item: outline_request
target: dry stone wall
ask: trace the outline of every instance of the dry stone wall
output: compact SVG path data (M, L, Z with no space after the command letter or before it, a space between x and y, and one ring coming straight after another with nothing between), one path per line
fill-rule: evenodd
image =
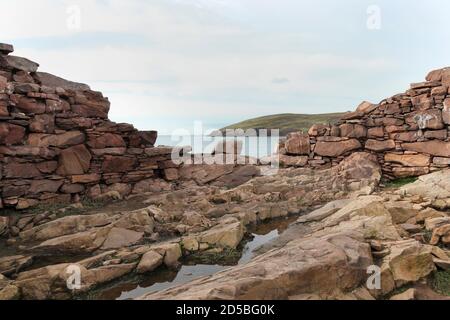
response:
M384 177L391 179L421 175L450 166L450 138L449 134L450 126L450 67L429 72L425 82L411 84L410 89L405 92L383 100L378 104L363 102L355 112L348 113L336 125L315 125L306 133L291 133L280 147L280 163L285 166L293 166L328 167L336 165L351 153L364 150L376 154L383 169Z
M130 124L118 124L107 120L110 103L100 92L93 91L86 85L68 81L47 73L38 72L38 64L27 59L11 55L14 49L9 45L0 43L0 208L7 207L22 209L44 202L68 202L75 201L84 196L95 197L106 193L116 192L123 196L136 192L144 192L168 187L167 181L178 179L177 166L170 161L172 148L154 146L158 134L153 131L138 131Z

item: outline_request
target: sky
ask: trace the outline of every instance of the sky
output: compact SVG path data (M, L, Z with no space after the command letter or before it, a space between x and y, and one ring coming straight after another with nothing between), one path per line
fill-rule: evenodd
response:
M205 128L214 129L254 117L280 113L322 113L354 110L364 99L376 103L385 98L408 89L410 83L423 81L428 71L450 65L450 29L447 24L450 13L450 0L340 0L70 0L0 0L0 41L14 44L17 55L24 56L40 63L40 69L71 80L89 84L93 90L102 91L111 101L110 119L117 122L128 122L143 130L157 130L162 134L169 134L177 129L192 129L195 121L202 121Z

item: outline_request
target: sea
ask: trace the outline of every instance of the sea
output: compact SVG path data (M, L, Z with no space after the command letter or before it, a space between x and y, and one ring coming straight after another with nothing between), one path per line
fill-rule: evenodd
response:
M279 136L269 136L265 137L255 136L217 137L209 136L180 136L162 135L158 137L156 144L158 146L166 146L177 147L192 146L192 153L197 154L211 154L217 144L225 140L228 141L241 141L243 144L243 150L241 155L259 159L270 156L277 151L279 143Z

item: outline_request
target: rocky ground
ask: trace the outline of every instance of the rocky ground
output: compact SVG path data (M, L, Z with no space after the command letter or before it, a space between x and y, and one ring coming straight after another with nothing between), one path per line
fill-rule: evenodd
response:
M261 254L249 262L177 287L146 295L140 299L381 299L385 298L406 299L445 298L443 294L432 291L427 281L438 281L445 292L450 264L448 246L450 242L450 217L446 211L450 204L450 170L421 177L418 181L398 189L380 190L381 168L369 153L355 153L338 166L328 170L296 169L282 169L277 174L258 177L231 189L192 182L183 184L175 191L152 192L109 206L86 210L79 204L63 210L36 213L21 218L7 217L0 218L0 232L6 239L0 250L0 299L68 299L80 297L111 282L133 274L147 275L159 268L175 268L182 258L194 254L219 253L224 250L237 248L244 238L248 227L275 218L304 213L282 236L260 250ZM381 272L381 289L367 289L368 268L379 265ZM74 267L81 271L81 287L71 291L67 285Z

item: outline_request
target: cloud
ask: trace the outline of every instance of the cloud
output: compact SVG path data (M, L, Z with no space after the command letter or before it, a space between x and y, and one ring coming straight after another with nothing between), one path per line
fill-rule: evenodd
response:
M381 33L368 33L365 22L367 1L348 0L354 5L343 6L339 2L326 0L311 1L225 0L104 0L100 1L84 0L0 0L0 5L8 10L0 11L0 27L3 39L14 43L18 54L34 59L41 64L41 69L76 81L89 83L93 89L104 91L112 101L111 117L117 121L136 121L147 127L143 118L161 120L147 122L164 131L167 119L217 119L235 122L249 117L280 112L326 112L351 109L364 99L379 100L388 94L403 90L410 79L420 80L431 64L438 64L448 58L449 44L434 41L439 35L439 26L430 25L431 34L415 38L416 43L428 42L427 51L433 52L432 63L427 60L398 26L395 33L390 33L390 16L402 8L382 1L384 28ZM80 9L80 29L68 29L68 22L75 11L67 9L75 5ZM416 70L409 71L413 62ZM441 37L450 31L442 30Z

